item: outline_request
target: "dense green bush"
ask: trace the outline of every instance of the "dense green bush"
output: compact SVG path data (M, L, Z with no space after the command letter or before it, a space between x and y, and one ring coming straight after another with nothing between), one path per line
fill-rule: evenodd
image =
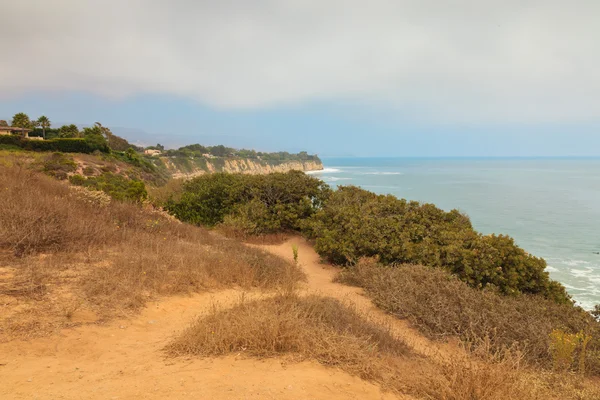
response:
M21 137L17 135L0 135L0 144L4 145L8 145L18 147L23 147L22 143L23 141Z
M4 144L8 145L17 146L26 150L35 151L60 152L71 153L91 153L95 150L99 150L107 153L109 150L107 146L98 146L95 142L91 142L86 139L72 138L59 138L48 140L29 140L17 135L4 135L0 137L0 144Z
M262 160L264 163L275 164L291 161L312 161L319 162L321 161L317 155L309 155L305 150L296 154L285 152L276 152L272 153L258 152L254 150L242 149L235 149L221 145L213 146L205 146L198 144L191 144L175 150L167 150L163 153L169 157L178 158L176 157L193 158L203 157L204 154L209 154L216 157L223 158L232 157ZM213 159L213 164L216 159Z
M483 236L474 230L468 218L456 210L446 212L430 204L411 202L388 195L377 195L359 188L350 186L339 188L313 217L305 232L315 240L315 249L323 257L337 264L353 263L362 257L376 257L385 264L408 263L446 268L474 288L494 287L506 294L526 293L540 294L559 302L567 302L569 298L561 284L551 280L545 270L546 264L544 260L530 255L516 245L511 237L500 235Z
M74 175L68 178L73 185L83 186L95 190L102 190L116 200L124 201L141 202L147 199L148 196L144 182L139 180L129 179L119 175L106 172L99 176L86 178L80 175Z
M172 214L184 221L212 226L224 222L240 229L247 233L258 234L284 230L299 230L310 216L318 209L331 191L323 182L298 171L292 171L287 173L277 173L266 175L246 175L217 173L198 177L186 183L179 199L167 202L166 208Z

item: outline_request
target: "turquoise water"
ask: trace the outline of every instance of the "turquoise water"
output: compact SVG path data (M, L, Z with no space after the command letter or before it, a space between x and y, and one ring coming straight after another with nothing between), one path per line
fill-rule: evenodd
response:
M594 253L600 251L600 159L440 159L374 158L324 158L324 171L312 173L332 185L355 185L377 193L395 195L402 198L432 203L446 210L456 208L469 215L475 228L484 233L503 233L514 237L518 245L534 255L545 258L552 278L561 282L578 303L588 309L600 302L600 255Z

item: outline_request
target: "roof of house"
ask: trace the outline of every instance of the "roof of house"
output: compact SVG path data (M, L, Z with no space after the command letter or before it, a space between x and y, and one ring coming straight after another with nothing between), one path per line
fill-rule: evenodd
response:
M32 130L30 129L17 127L5 126L0 126L0 130L20 131L26 131L31 132Z

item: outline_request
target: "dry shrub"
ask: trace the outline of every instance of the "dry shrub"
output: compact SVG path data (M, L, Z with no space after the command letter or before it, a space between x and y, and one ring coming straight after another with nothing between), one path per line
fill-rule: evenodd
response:
M184 184L187 181L184 179L171 179L165 184L161 186L148 186L147 188L149 199L155 206L160 207L164 207L169 200L179 201L182 193Z
M147 299L156 295L181 294L234 286L246 288L258 287L270 289L294 284L304 278L299 269L282 259L257 249L253 249L235 242L219 238L211 238L206 242L146 233L139 233L113 250L114 256L107 256L108 266L93 269L82 281L86 297L92 302L121 310L136 309L144 305Z
M382 383L386 387L398 389L404 384L395 378L394 360L408 353L406 345L391 335L387 329L370 322L354 309L330 298L316 296L298 297L294 293L256 301L244 301L230 309L223 310L215 309L208 315L200 318L165 348L168 355L175 356L185 355L214 356L238 353L254 357L272 357L289 353L300 359L313 359L325 365L338 367L351 374Z
M427 398L438 400L536 400L548 399L546 393L521 370L520 363L521 359L520 354L508 351L501 353L489 353L478 349L476 358L467 352L460 354L455 354L444 362L436 374L428 377L422 387L422 394Z
M267 288L292 287L304 277L298 268L282 259L200 228L175 221L161 212L142 208L138 205L113 201L86 191L72 189L68 185L22 167L0 167L0 254L6 255L6 265L15 265L17 272L14 278L0 287L0 293L15 298L33 298L46 301L51 292L70 291L89 304L106 318L118 311L134 310L143 306L148 299L158 295L196 292L208 289L238 286ZM68 279L68 284L59 278L65 268L76 271L75 276ZM66 260L63 264L40 262L44 258L51 260ZM82 261L69 262L69 257L82 258L78 255L84 256Z
M99 217L104 212L93 205L74 198L68 187L55 181L50 178L19 167L12 168L0 167L0 218L0 248L8 248L19 256L44 251L70 250L74 247L93 244L99 244L107 240L107 233L102 227L89 221Z
M373 260L363 259L358 265L341 273L339 280L345 283L363 287L377 306L401 318L407 318L424 333L430 337L457 336L475 346L488 338L494 351L513 349L521 351L528 362L546 367L553 365L550 350L550 333L556 328L575 333L583 331L595 337L588 347L587 362L589 372L600 373L600 362L598 358L600 346L600 325L587 313L579 308L568 305L560 305L537 296L526 296L510 297L471 288L444 270L418 266L381 267Z

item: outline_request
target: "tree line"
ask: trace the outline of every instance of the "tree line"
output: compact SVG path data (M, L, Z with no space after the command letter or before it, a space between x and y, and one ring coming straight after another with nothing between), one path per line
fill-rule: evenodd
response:
M158 144L147 148L152 149L162 150L166 156L175 157L202 157L208 155L215 157L235 157L277 162L294 161L313 161L320 162L318 155L310 155L305 150L295 154L283 151L281 152L263 152L252 149L236 149L222 145L210 146L206 146L199 144L186 145L177 149L165 150L163 145Z

